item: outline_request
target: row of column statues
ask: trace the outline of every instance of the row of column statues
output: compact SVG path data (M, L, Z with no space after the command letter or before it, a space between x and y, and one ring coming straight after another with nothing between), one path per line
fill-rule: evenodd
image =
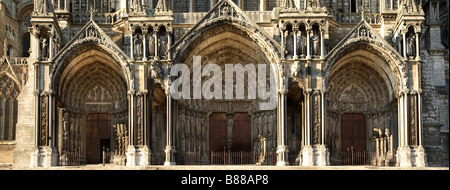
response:
M179 118L178 125L178 136L182 142L182 149L188 152L196 150L196 148L200 148L200 151L204 153L206 150L207 128L208 128L206 121L207 114L203 112L194 110L184 107L179 107L178 120Z
M289 30L283 30L283 37L284 41L282 42L285 49L286 57L295 59L300 58L316 57L323 56L322 47L323 36L322 32L318 29L313 29L308 31L304 30Z
M169 44L170 32L156 32L152 31L152 32L142 34L141 32L137 32L132 36L132 40L131 57L137 60L141 60L145 61L149 58L153 58L157 59L160 57L166 57L166 52L170 46Z

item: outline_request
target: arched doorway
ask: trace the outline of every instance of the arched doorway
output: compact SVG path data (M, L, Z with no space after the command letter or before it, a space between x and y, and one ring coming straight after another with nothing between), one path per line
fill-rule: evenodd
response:
M54 84L58 92L57 101L57 105L59 117L58 131L59 137L58 147L61 160L69 162L73 159L70 155L74 155L81 158L81 163L93 164L101 162L102 151L104 147L115 154L114 158L118 162L123 162L128 141L128 127L127 129L128 117L127 81L120 64L111 54L101 47L93 43L89 43L81 46L72 52L73 56L69 56L64 61L60 69Z
M344 161L358 159L363 160L355 164L370 164L373 160L373 154L379 150L381 145L377 144L376 138L384 138L386 143L382 146L388 147L387 143L393 144L395 139L390 136L397 134L397 126L396 115L397 111L395 93L396 85L393 73L384 57L380 56L380 53L369 45L361 43L352 46L342 53L333 66L330 71L328 77L326 116L328 126L327 131L327 139L330 149L330 158L331 164L350 164ZM385 148L385 154L389 154L391 159L394 154L394 150ZM357 158L349 158L345 156L357 155L361 156Z
M211 151L219 151L246 152L251 153L259 142L259 134L267 139L267 149L276 149L276 109L270 110L259 109L259 104L261 100L256 97L257 88L256 83L256 75L259 66L266 68L266 77L274 76L271 62L255 39L251 39L251 34L233 23L225 22L220 22L202 29L202 33L186 46L184 51L176 55L175 62L185 64L190 68L190 94L192 99L178 99L178 110L177 136L179 156L192 152L198 151L202 161L210 163ZM210 99L201 94L200 99L194 97L196 92L192 82L196 79L201 80L200 88L207 83L212 83L210 91L214 96ZM218 68L208 76L201 70L210 66ZM227 83L227 70L232 68L231 83ZM200 74L196 72L194 64L198 65ZM273 85L267 82L266 86Z

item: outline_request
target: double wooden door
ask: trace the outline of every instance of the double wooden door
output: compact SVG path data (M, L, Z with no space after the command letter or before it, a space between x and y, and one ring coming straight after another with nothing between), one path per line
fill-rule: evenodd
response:
M235 113L232 118L233 119L232 134L232 151L240 151L251 152L251 120L250 116L246 113ZM228 147L228 126L227 117L226 113L221 112L219 113L212 113L209 120L209 151L223 151L224 147Z
M110 149L111 135L111 118L110 114L104 113L92 113L87 115L86 120L86 159L88 164L102 163L102 153L103 147Z
M362 152L366 150L366 121L364 115L359 113L349 113L341 115L341 150L343 151L352 150L356 152Z

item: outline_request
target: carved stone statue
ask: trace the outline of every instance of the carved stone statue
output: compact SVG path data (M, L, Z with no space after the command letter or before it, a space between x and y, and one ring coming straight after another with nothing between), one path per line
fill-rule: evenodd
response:
M48 42L47 38L43 37L40 38L41 48L41 58L47 58L48 56Z
M266 138L264 136L260 135L258 135L259 143L258 151L259 153L259 159L257 163L258 164L260 164L264 163L265 160L265 156L267 151Z
M150 66L151 72L151 77L154 78L159 78L161 75L161 70L158 63L159 62L153 61Z
M286 45L285 44L286 55L290 55L289 56L293 55L293 33L288 31L285 31Z
M233 133L232 131L234 122L233 117L233 115L231 114L227 114L227 131L228 145L227 143L228 149L231 149L232 147L232 133Z
M154 32L152 32L148 35L151 36L147 39L149 39L149 49L148 47L149 51L149 55L151 56L155 56L155 39L153 35L151 34Z
M306 38L300 30L297 36L297 51L299 56L300 54L300 57L304 57L306 53Z
M299 62L296 61L291 67L291 71L290 69L291 73L290 72L291 76L295 78L299 76L300 68Z
M138 33L138 34L135 35L134 42L135 47L136 55L137 58L141 58L142 56L143 49L142 46L142 35Z
M320 35L318 31L319 30L313 30L313 35L311 37L311 41L312 47L311 45L312 52L311 50L312 55L319 55L320 53Z
M411 34L407 37L407 51L406 49L407 53L406 51L407 56L413 57L414 55L415 57L415 51L416 47L415 46L416 42L415 35L413 33L409 33Z
M159 38L159 48L158 55L160 56L164 56L166 51L167 51L167 43L168 45L167 36L165 35L160 35Z

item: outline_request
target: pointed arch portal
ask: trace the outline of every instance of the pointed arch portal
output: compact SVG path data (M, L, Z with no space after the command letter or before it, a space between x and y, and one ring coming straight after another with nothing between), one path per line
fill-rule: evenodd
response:
M94 43L87 43L72 52L71 56L65 60L64 68L57 75L55 86L57 90L57 106L60 123L60 147L61 155L80 152L83 162L90 163L101 163L101 154L103 147L124 154L124 143L116 140L123 134L119 134L119 130L126 131L127 119L128 104L127 93L127 85L126 78L118 61L114 59L112 55L99 46Z

